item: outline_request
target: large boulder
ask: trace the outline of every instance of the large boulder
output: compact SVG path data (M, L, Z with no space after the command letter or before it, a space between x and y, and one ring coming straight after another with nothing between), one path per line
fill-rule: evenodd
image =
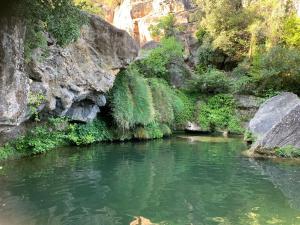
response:
M24 71L23 49L24 45L25 28L23 23L21 20L14 18L9 19L5 18L0 18L0 22L1 26L0 31L0 132L9 132L14 126L18 126L24 121L26 117L28 96L30 87L30 81Z
M270 99L263 104L258 111L253 119L249 122L249 129L251 133L255 136L256 140L252 147L253 150L257 152L266 152L271 151L275 148L278 148L290 145L296 147L300 147L300 100L296 94L290 93L283 93Z
M56 42L49 34L44 34L48 41L48 48L46 56L41 49L34 50L31 61L26 64L24 58L25 24L18 19L10 17L1 19L0 36L0 115L0 140L1 142L2 136L19 125L30 117L30 99L37 99L40 104L42 101L42 107L38 106L36 110L42 110L41 115L49 115L68 116L75 120L86 122L94 119L102 106L106 104L105 94L113 85L116 75L120 69L125 67L137 57L139 48L136 42L131 38L129 34L114 27L105 21L98 17L89 15L89 23L83 26L81 32L81 37L75 42L65 47L60 47Z

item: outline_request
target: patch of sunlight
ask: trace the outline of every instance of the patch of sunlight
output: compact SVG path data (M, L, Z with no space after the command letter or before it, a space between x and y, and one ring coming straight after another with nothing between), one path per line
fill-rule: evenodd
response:
M230 142L236 139L233 138L223 137L205 136L187 136L181 135L177 137L187 139L192 142L208 142L217 143Z
M267 224L282 224L283 222L281 219L277 218L272 217L274 218L271 219L266 221Z

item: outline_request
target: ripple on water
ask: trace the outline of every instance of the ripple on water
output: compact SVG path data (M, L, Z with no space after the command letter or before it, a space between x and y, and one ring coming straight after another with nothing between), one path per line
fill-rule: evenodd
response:
M142 221L146 224L194 225L227 224L241 225L248 224L300 224L300 166L292 163L279 163L268 160L251 160L239 155L246 147L239 139L232 138L179 135L181 136L169 139L146 142L102 144L82 148L77 151L67 148L34 158L4 164L0 177L0 225L83 225L87 224L92 225L130 225Z

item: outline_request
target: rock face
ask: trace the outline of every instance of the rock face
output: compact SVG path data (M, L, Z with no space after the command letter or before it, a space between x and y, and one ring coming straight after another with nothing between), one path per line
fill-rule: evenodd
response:
M112 86L119 69L126 67L129 63L135 59L138 53L138 46L134 40L125 32L114 27L103 20L95 16L89 16L89 24L82 27L82 35L76 42L71 44L64 48L58 46L52 38L47 33L48 43L48 53L46 57L42 56L41 50L36 49L33 54L33 60L27 64L24 61L24 50L25 28L24 24L17 19L12 18L6 19L2 19L0 31L0 76L1 80L0 87L1 94L0 99L0 139L3 134L9 131L8 127L12 128L20 125L23 121L27 120L30 114L29 100L41 95L44 96L42 107L38 107L38 110L43 110L42 114L49 114L62 116L66 115L75 120L82 121L89 121L95 118L101 106L105 105L106 101L104 93L108 91Z
M195 33L197 26L196 21L192 18L193 13L198 10L194 4L192 0L124 0L120 6L115 9L114 16L113 25L121 29L125 30L142 46L149 42L154 40L150 33L149 27L156 24L158 21L158 19L169 14L170 13L174 13L178 24L186 29L179 34L179 37L185 45L186 55L189 55L191 60L195 56L198 48L198 43L195 37Z
M237 108L237 113L241 119L243 123L243 127L246 128L249 126L249 121L254 117L260 106L263 101L263 99L255 96L249 95L235 95L234 97L236 102Z
M9 131L15 126L17 126L25 120L27 109L27 101L30 87L29 84L30 83L24 71L23 55L24 37L25 33L24 24L19 20L14 18L10 19L1 18L0 21L1 26L0 33L0 131Z
M249 129L252 133L257 139L251 148L255 151L264 151L273 150L274 148L288 146L286 145L291 145L295 147L300 147L300 100L296 94L290 93L283 93L270 99L264 103L249 124Z

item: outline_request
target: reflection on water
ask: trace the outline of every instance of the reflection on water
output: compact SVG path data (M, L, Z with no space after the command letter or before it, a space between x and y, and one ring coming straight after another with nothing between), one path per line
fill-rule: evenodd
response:
M249 161L253 167L269 180L273 183L274 187L280 189L283 194L288 200L290 207L300 210L300 197L299 193L300 187L300 164L296 163L284 162L285 161L275 163L270 160L257 160L249 159ZM300 220L299 223L300 225Z
M300 180L298 167L294 165L278 164L271 161L254 161L243 157L239 153L246 148L239 139L207 138L201 137L200 141L193 141L194 139L176 138L148 142L111 144L102 144L81 148L70 148L52 152L46 155L19 161L5 163L0 173L0 225L111 225L115 224L128 225L132 223L179 225L191 225L230 224L234 225L275 224L300 224L299 197L297 191Z

